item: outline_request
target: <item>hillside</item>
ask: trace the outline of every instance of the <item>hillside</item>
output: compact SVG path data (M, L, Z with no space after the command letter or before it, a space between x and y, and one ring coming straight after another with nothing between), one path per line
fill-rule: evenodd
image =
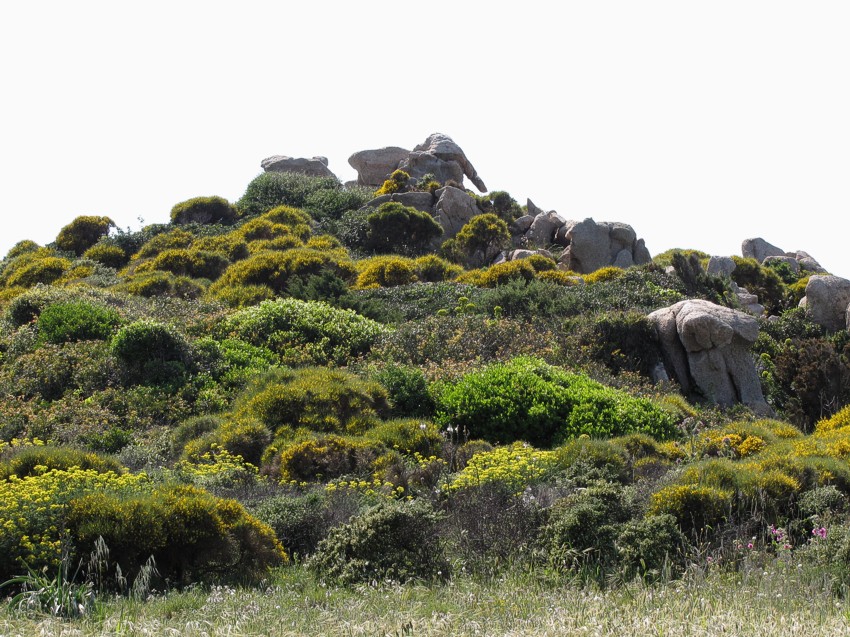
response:
M828 275L806 252L786 253L758 238L744 241L741 256L709 255L685 248L653 256L633 228L622 221L567 220L487 187L451 139L435 135L414 150L384 149L353 155L360 183L341 184L320 161L271 157L237 202L206 195L174 204L170 223L123 231L107 217L72 218L50 245L20 242L0 261L0 581L43 569L75 581L79 593L145 595L144 590L258 582L293 565L305 565L314 582L343 587L380 582L442 584L470 574L486 578L530 572L591 586L677 580L708 561L736 572L790 555L817 574L828 594L842 595L850 581L850 463L850 281ZM55 612L74 615L67 603Z

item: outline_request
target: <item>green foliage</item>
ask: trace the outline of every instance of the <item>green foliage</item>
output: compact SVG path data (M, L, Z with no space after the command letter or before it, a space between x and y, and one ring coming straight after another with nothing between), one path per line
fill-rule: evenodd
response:
M352 311L335 308L327 303L292 299L265 301L256 306L241 310L228 317L219 328L222 335L239 338L254 345L267 347L284 357L292 351L301 352L316 363L330 363L343 364L351 358L368 351L377 338L386 331L381 325Z
M14 448L11 453L4 454L3 459L0 463L0 481L7 481L13 475L20 479L38 475L51 470L61 470L66 471L74 467L84 470L93 470L99 473L113 472L117 474L122 473L122 468L116 460L99 454L67 447L61 447L33 445Z
M229 264L228 258L216 253L193 249L176 248L164 250L151 260L138 266L135 271L139 273L155 270L167 271L179 276L186 276L197 278L217 279Z
M302 208L321 193L326 191L335 192L340 190L341 186L336 179L329 177L313 177L294 173L266 172L259 175L250 182L244 194L236 204L237 208L243 216L249 217L262 214L278 206L285 205L297 208Z
M388 255L371 258L357 264L359 271L355 288L362 289L373 287L389 287L409 284L417 281L415 262L411 259L405 257Z
M423 282L437 282L448 281L456 278L464 270L460 266L450 263L450 262L435 255L431 254L422 256L415 259L415 265L418 279Z
M383 385L388 391L392 407L392 414L397 417L414 416L427 417L432 416L434 409L434 403L429 391L429 386L424 374L419 368L395 363L389 363L374 374L373 378Z
M712 486L705 486L698 484L674 484L662 488L652 495L649 511L651 515L669 514L675 518L681 530L687 535L694 536L705 532L706 527L714 527L725 520L731 509L733 495L731 491Z
M268 472L284 482L323 482L343 476L368 476L375 461L385 449L382 444L355 438L347 438L335 435L329 435L289 443L283 446L275 457L269 461L272 467Z
M452 249L456 251L455 255L471 265L480 265L509 245L511 236L506 222L493 213L473 216L468 223L463 226L454 239Z
M507 363L492 365L479 372L470 373L441 391L437 399L437 422L467 429L474 436L501 443L523 439L535 445L547 447L558 441L575 437L583 433L594 436L614 436L636 431L648 433L660 439L675 436L675 423L672 416L646 399L632 397L624 392L606 387L582 375L569 373L532 358L517 358Z
M103 237L107 235L110 229L116 225L109 217L89 216L79 216L60 230L55 242L58 249L80 256L87 250L93 246Z
M700 256L694 252L673 251L671 261L677 275L683 283L686 294L690 297L702 298L718 304L725 305L728 294L727 285L722 278L707 274L700 262Z
M183 276L176 276L169 272L159 271L151 271L142 273L125 278L121 284L115 286L115 290L146 298L159 297L170 297L186 299L195 299L200 297L203 292L202 286L191 278Z
M177 204L172 208L170 215L172 223L180 225L191 223L210 224L231 223L237 218L237 211L226 199L216 196L196 197Z
M373 191L367 187L355 186L346 186L345 188L327 189L317 190L309 194L305 199L303 207L313 219L320 223L332 222L339 219L346 211L356 210L361 208L373 198Z
M165 250L181 248L188 248L192 243L195 237L189 232L180 228L176 228L168 232L164 232L153 236L140 247L137 252L133 255L133 259L140 259L153 257Z
M319 577L343 585L372 582L444 579L448 577L450 566L445 558L442 543L437 533L438 516L425 501L380 503L354 518L347 524L334 528L320 544L309 564Z
M287 556L271 529L251 516L236 501L217 498L195 487L166 485L138 494L92 493L71 501L66 524L78 547L91 547L100 536L110 549L110 554L125 574L137 573L152 554L161 577L181 585L208 579L259 578L268 567L285 563Z
M764 305L768 314L777 314L788 307L788 290L778 275L775 270L762 266L754 259L747 259L740 257L732 256L736 266L730 277L740 286L747 289L750 293L758 296L760 304Z
M37 251L41 249L41 246L32 240L22 240L15 244L7 253L5 259L10 260L27 253Z
M685 565L685 555L686 539L678 527L676 519L671 515L664 514L649 516L639 520L633 520L625 524L615 542L618 558L626 580L638 576L651 581L660 579L662 576L681 573Z
M573 483L579 486L586 486L598 481L627 483L631 477L630 473L631 465L626 448L622 445L612 440L599 440L586 437L580 437L569 441L555 450L554 454L562 474Z
M27 252L5 263L0 271L0 284L8 288L30 288L38 284L50 284L61 278L71 266L71 261L58 257L51 251L47 249L41 249L36 251Z
M508 192L502 191L492 191L485 195L480 197L476 197L478 207L485 213L493 213L508 223L510 223L525 214L523 208L512 198Z
M396 419L380 422L366 432L365 437L379 442L389 449L396 449L405 454L412 455L417 453L426 458L437 455L441 452L444 440L436 424L418 418L396 418Z
M401 170L395 170L390 176L375 193L375 197L406 191L411 176L406 172Z
M152 321L136 321L121 328L111 342L111 353L119 361L128 383L135 384L169 384L181 382L187 372L191 362L191 350L185 338L172 327Z
M653 256L653 263L660 268L666 268L673 265L673 257L678 253L682 255L686 260L690 260L692 256L696 258L697 263L709 260L711 255L701 251L693 249L684 249L674 248Z
M48 342L56 344L86 340L104 340L109 338L120 321L119 315L112 309L85 301L71 301L63 303L57 303L49 305L40 313L37 323L37 327L40 338Z
M406 254L419 254L426 250L429 244L443 233L443 229L430 214L402 204L398 202L385 202L366 217L367 229L367 247L379 252L390 252Z
M101 241L86 250L83 255L86 258L111 268L118 269L127 264L129 257L125 251L120 246L107 242Z
M612 373L617 374L624 371L636 372L648 377L655 364L661 360L661 353L653 327L644 314L633 313L605 313L593 320L592 330L584 343L590 348L592 357L606 366Z
M517 281L523 281L528 282L534 279L536 275L536 271L531 263L526 259L522 259L500 263L491 266L483 270L469 271L458 276L457 281L461 283L467 283L481 287L494 288Z
M237 402L235 410L238 417L259 421L271 431L278 435L285 435L303 428L314 432L348 434L359 434L372 426L389 410L386 391L380 384L363 380L348 372L323 368L304 368L296 370L275 370L258 379L248 386Z
M529 487L552 478L559 466L555 452L538 450L524 442L516 442L507 446L497 447L489 451L482 451L471 456L467 461L465 466L455 477L449 486L449 491L490 484L497 484L517 495Z

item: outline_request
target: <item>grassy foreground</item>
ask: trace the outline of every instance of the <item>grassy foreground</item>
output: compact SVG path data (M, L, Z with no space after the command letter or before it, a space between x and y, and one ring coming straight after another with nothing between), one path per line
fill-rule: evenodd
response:
M694 569L681 580L653 586L635 583L602 590L584 587L567 581L555 582L524 573L484 582L462 575L446 585L396 585L362 586L349 589L324 587L298 566L279 570L264 590L221 587L155 596L143 603L125 599L103 602L86 619L72 621L41 617L26 618L1 611L0 636L156 635L209 636L361 635L368 636L425 635L553 635L711 636L716 635L850 635L850 603L827 592L816 574L789 563L777 563L766 568L730 574L715 570Z

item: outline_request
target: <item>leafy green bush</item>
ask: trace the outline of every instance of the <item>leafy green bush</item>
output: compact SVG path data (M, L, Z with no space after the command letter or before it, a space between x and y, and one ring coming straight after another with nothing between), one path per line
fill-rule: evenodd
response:
M266 172L259 175L250 182L244 194L236 204L237 208L243 216L253 216L262 214L278 206L285 205L297 208L303 208L313 197L317 197L320 192L328 191L335 192L341 189L341 185L336 179L329 177L314 177L293 173Z
M489 484L498 484L516 494L521 494L526 488L552 478L558 468L557 456L554 452L538 450L524 442L516 442L510 445L496 448L489 451L482 451L472 456L467 460L466 465L455 477L448 487L450 491Z
M139 248L137 252L133 255L133 259L138 259L154 257L161 252L168 249L187 248L191 245L195 238L193 234L185 230L178 228L172 230L154 235Z
M321 223L339 219L347 211L360 209L373 198L373 192L370 188L358 186L346 186L345 188L327 189L316 190L305 197L303 207L317 222Z
M200 297L203 292L203 287L196 281L186 276L176 276L169 272L161 271L153 271L142 273L125 278L122 283L114 287L115 290L147 298L156 297L170 297L188 299L195 299Z
M328 363L343 364L351 358L367 351L379 336L387 331L383 326L352 311L335 308L324 302L283 299L263 302L257 306L246 308L233 314L223 321L219 329L223 336L234 337L255 345L266 347L284 356L291 350L303 351L311 361L321 364Z
M119 474L124 470L116 460L94 453L68 447L40 446L20 446L9 453L5 454L0 465L0 481L7 481L13 475L22 480L30 476L38 475L50 470L68 470L74 467L84 470L93 470L99 473L113 472Z
M177 204L172 208L170 215L172 223L180 225L191 223L209 224L224 223L230 223L236 219L237 211L226 199L216 196L209 197L196 197Z
M25 253L11 260L0 272L0 284L8 288L30 288L40 283L45 284L53 283L62 277L71 266L71 261L55 256L50 250L42 249L37 251Z
M670 514L675 518L680 528L685 534L693 537L706 532L707 527L714 527L726 519L731 509L733 492L712 486L704 486L697 484L674 484L662 488L652 495L649 510L650 515Z
M623 371L636 372L648 377L652 369L661 359L661 353L653 327L644 314L633 313L606 313L593 320L592 332L587 336L586 345L590 347L592 357L606 366L612 373L617 374Z
M420 254L425 251L432 241L443 234L443 229L430 214L402 204L398 202L387 202L380 205L375 212L370 213L366 219L367 227L367 247L379 252L389 252L405 254Z
M61 250L81 256L84 252L93 246L103 237L107 235L110 229L116 225L109 217L87 216L78 216L69 224L61 229L55 241L57 247Z
M554 451L558 465L564 477L580 487L599 481L626 483L630 478L630 460L624 447L613 440L596 440L585 437L581 437L569 441Z
M319 577L343 585L391 580L403 582L414 579L444 579L448 577L450 566L445 558L442 543L437 533L438 516L426 502L419 500L410 502L382 502L355 517L347 524L334 528L319 545L309 564Z
M624 392L606 387L580 374L571 374L532 358L517 358L507 363L492 365L479 372L470 373L442 390L437 397L437 422L467 429L474 436L501 443L523 439L537 446L547 447L558 441L584 434L601 437L608 437L638 431L650 434L662 440L676 436L675 420L672 416L647 399L631 397Z
M123 248L115 244L101 241L86 250L83 255L86 258L99 263L107 267L118 269L127 264L129 257Z
M495 264L485 269L466 272L457 277L458 283L467 283L481 287L495 288L516 281L530 281L535 278L536 272L532 264L524 259Z
M511 236L506 222L494 214L488 213L472 217L468 223L464 225L455 237L450 249L454 252L455 259L459 257L470 265L482 265L490 258L509 245Z
M40 313L37 323L37 327L40 338L48 342L56 344L86 340L103 340L109 338L120 321L119 315L112 309L85 301L71 301L63 303L57 303L49 305Z
M120 566L123 573L131 578L153 555L159 574L166 580L182 585L214 578L221 579L262 578L269 567L286 562L287 555L269 527L248 514L237 501L218 498L195 487L166 485L136 494L93 493L71 500L66 523L77 547L84 550L93 546L98 537L102 537L110 551L110 557Z
M356 284L357 289L363 289L373 287L387 287L410 284L417 280L415 262L411 259L398 256L380 256L368 259L358 264L359 273Z
M277 435L284 435L303 428L314 432L348 434L361 433L376 423L380 416L388 412L386 390L378 383L365 381L348 372L323 368L302 368L297 370L274 370L250 384L237 401L235 412L240 417L259 421Z
M394 171L387 180L385 180L380 188L375 193L375 197L379 196L406 191L411 176L406 172L400 169Z
M788 290L776 272L771 269L761 265L754 259L747 259L740 257L732 256L736 266L730 278L741 287L745 288L752 294L757 294L760 303L764 305L768 314L777 314L789 307L788 298Z
M433 254L418 257L414 262L419 280L425 282L439 282L452 280L462 273L463 269L459 266L452 263Z
M179 276L189 276L195 278L205 278L214 280L220 276L230 263L225 257L217 253L183 248L163 250L151 260L139 265L135 269L136 274L157 270L166 271Z
M191 351L188 343L184 337L172 327L152 321L137 321L121 328L112 340L111 351L120 364L128 382L134 384L158 384L180 382L186 373L191 362Z
M423 372L415 367L393 363L389 363L374 374L373 378L382 384L388 390L392 408L392 414L397 417L410 416L430 417L434 410L434 403L429 391L428 383Z
M374 462L385 449L382 444L361 439L330 435L290 443L283 446L275 457L267 461L273 466L267 472L285 482L323 482L343 476L368 476Z
M664 514L649 516L639 520L633 520L625 524L615 542L618 558L625 578L629 579L638 576L651 581L659 579L666 574L673 575L680 573L684 569L686 540L679 528L676 519L671 515Z
M438 426L433 423L416 418L398 418L378 423L364 434L366 438L380 442L389 449L397 449L403 453L412 455L417 453L426 458L440 454L444 440L440 433Z

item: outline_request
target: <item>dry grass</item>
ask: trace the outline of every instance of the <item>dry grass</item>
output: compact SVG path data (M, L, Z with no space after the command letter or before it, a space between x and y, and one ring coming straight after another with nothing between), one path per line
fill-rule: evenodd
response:
M791 636L850 635L850 603L827 594L816 573L806 573L792 564L779 564L766 571L743 575L693 571L683 580L656 586L633 584L602 590L584 588L572 583L523 574L484 583L463 576L444 586L386 585L349 589L325 588L296 566L282 571L266 590L219 587L160 596L141 604L122 599L105 603L97 615L72 622L49 618L22 618L0 613L0 635L91 636L97 635L214 636L362 635L367 636L468 636L519 635L656 636L773 635Z

